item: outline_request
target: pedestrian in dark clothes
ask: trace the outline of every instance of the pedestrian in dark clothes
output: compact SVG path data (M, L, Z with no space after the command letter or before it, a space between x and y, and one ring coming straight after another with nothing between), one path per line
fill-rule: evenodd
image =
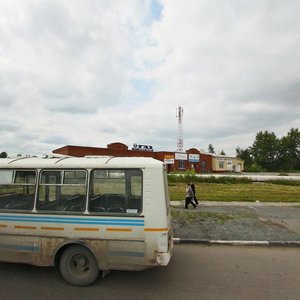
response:
M185 209L188 209L188 205L191 204L192 204L195 209L196 207L196 205L192 200L194 196L193 191L190 184L188 182L186 190Z
M191 185L190 185L193 192L193 196L194 194L193 199L194 199L196 204L198 205L199 203L196 197L196 192L194 183L192 181Z

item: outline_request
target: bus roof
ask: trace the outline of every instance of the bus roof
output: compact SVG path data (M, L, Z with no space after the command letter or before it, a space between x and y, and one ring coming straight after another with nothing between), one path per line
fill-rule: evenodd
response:
M66 168L116 168L120 167L125 168L141 168L146 167L151 168L160 167L164 163L149 157L123 157L101 156L75 157L66 156L58 157L53 157L48 157L41 158L37 157L27 157L5 158L0 158L0 168Z

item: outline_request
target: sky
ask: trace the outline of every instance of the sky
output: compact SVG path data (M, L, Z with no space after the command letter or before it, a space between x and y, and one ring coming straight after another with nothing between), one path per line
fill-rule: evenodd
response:
M279 137L286 135L290 128L300 128L300 0L262 0L113 0L0 0L0 152L4 151L11 155L16 154L41 155L50 153L55 149L68 145L104 147L113 142L122 142L131 148L133 144L153 145L154 151L176 151L179 127L176 109L180 104L183 108L183 117L181 126L184 149L195 148L207 151L209 143L213 145L217 154L223 150L227 155L235 155L237 146L244 149L252 145L257 132L267 130L273 132Z

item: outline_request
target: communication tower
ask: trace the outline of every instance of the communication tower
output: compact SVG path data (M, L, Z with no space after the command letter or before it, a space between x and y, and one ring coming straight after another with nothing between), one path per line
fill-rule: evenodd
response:
M180 104L176 110L176 116L178 119L178 132L177 147L177 151L179 152L183 152L183 137L182 130L183 112L183 108Z

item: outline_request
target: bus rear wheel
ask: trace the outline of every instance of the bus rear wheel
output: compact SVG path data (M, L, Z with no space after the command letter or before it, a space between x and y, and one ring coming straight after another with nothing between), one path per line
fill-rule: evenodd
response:
M80 286L86 286L90 285L95 282L98 276L99 272L98 264L94 256L90 250L83 246L78 245L74 245L66 249L63 253L60 260L60 271L64 279L68 282L73 285Z

